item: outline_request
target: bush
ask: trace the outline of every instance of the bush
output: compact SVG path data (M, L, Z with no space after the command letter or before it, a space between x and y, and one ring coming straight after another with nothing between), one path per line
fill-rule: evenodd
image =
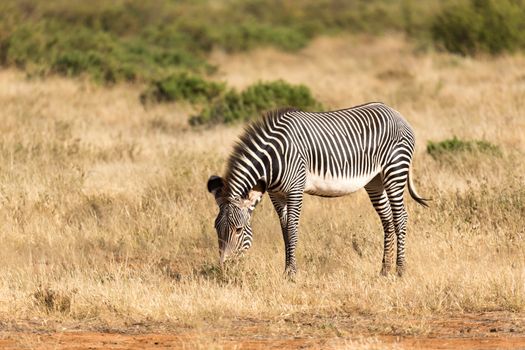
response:
M165 78L156 80L151 83L149 89L143 93L140 97L143 103L154 101L155 102L168 102L185 100L194 103L209 102L224 92L225 88L225 84L207 81L197 75L193 75L185 72L170 75Z
M255 23L243 23L239 24L231 25L225 27L217 40L217 45L230 52L249 50L262 45L272 45L287 51L295 51L305 46L311 38L307 33L295 27L289 26L271 26Z
M184 69L197 72L209 69L205 56L212 46L196 39L197 34L188 29L181 28L183 22L177 21L177 27L170 26L171 16L180 9L178 5L171 5L162 1L143 4L138 1L131 1L115 3L100 1L88 4L78 1L38 1L29 3L6 0L5 4L0 4L0 64L8 66L16 66L32 73L37 72L42 74L55 73L68 76L88 75L98 81L109 83L140 80L146 81Z
M4 0L0 2L0 64L4 66L16 66L32 73L48 74L53 73L70 76L87 75L101 82L112 83L122 81L149 81L185 70L198 74L210 69L206 62L207 56L213 49L220 48L230 52L248 50L261 46L273 46L290 51L301 49L315 36L344 32L363 32L375 34L391 31L406 31L410 36L428 40L431 32L434 40L448 50L465 54L486 51L495 53L524 47L524 7L522 0L460 0L459 5L445 6L445 10L434 19L436 11L444 6L437 0L418 1L410 0L391 1L381 0L360 1L328 0L308 0L297 2L274 0L235 0L215 2L182 0L178 1L161 0L151 1L128 0L124 1L111 1L95 0L88 2L77 0L28 1Z
M259 82L250 86L240 93L232 89L228 91L219 98L213 101L199 115L191 117L190 122L192 125L203 124L209 124L232 123L238 121L244 121L250 119L264 111L275 108L290 106L305 110L319 109L322 108L321 104L313 97L309 89L303 85L293 85L281 80L270 82Z
M110 83L126 80L150 81L183 70L199 73L207 70L206 57L214 48L221 48L227 51L241 51L267 45L290 51L302 49L314 36L344 31L380 33L389 30L402 30L409 26L415 33L430 15L429 6L404 0L406 12L413 14L405 19L400 14L400 3L383 0L357 1L329 0L308 0L297 2L274 0L193 1L188 0L172 1L166 0L144 1L135 0L117 1L92 0L88 2L77 0L26 1L12 0L1 0L0 5L0 65L17 66L28 71L44 74L55 73L71 76L86 74L97 80Z
M494 54L506 51L513 51L524 47L525 41L523 34L525 27L525 8L522 2L507 0L471 0L467 2L462 2L447 7L433 20L432 31L433 39L449 51L465 55L470 55L479 52L489 52Z
M429 141L427 144L427 153L435 159L440 159L445 156L450 155L469 153L481 153L494 156L501 156L502 153L500 148L496 145L484 140L473 140L463 141L454 136L453 138L438 142Z

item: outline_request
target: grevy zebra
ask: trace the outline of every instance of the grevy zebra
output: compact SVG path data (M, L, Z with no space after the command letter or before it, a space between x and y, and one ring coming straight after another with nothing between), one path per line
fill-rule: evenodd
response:
M230 156L225 177L211 176L207 185L210 192L214 194L219 210L215 225L218 235L221 264L228 258L250 248L252 243L251 214L266 190L279 217L285 244L286 262L285 272L292 276L296 271L295 249L298 237L298 226L304 193L327 197L338 197L365 188L376 211L381 219L384 231L384 251L381 274L387 275L393 266L395 235L397 236L397 274L402 275L405 268L405 235L408 216L403 201L404 188L407 181L410 195L420 204L427 206L426 201L416 193L412 181L410 166L415 144L414 134L409 124L397 111L381 103L370 103L337 111L311 113L293 109L285 109L272 112L248 126Z

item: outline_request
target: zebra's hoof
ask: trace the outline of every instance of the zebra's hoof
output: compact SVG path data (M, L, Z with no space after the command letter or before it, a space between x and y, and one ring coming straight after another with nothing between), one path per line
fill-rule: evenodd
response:
M385 277L389 275L391 271L391 267L389 266L383 266L380 272L381 277L382 276L386 276Z
M405 267L403 266L397 266L397 276L402 278L405 273Z
M294 282L296 282L296 271L294 270L286 269L284 273L284 277L289 281Z

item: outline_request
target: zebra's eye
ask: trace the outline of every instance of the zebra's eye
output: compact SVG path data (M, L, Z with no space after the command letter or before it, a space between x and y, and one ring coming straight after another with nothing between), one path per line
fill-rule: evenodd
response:
M237 227L236 230L236 234L239 235L240 235L243 229L243 227Z

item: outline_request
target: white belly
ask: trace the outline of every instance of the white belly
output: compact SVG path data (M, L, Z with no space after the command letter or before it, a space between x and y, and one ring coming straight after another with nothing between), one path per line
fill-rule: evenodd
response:
M336 197L345 195L356 191L362 188L378 174L379 170L365 176L355 177L335 177L329 174L323 177L312 173L308 174L304 192L313 195Z

